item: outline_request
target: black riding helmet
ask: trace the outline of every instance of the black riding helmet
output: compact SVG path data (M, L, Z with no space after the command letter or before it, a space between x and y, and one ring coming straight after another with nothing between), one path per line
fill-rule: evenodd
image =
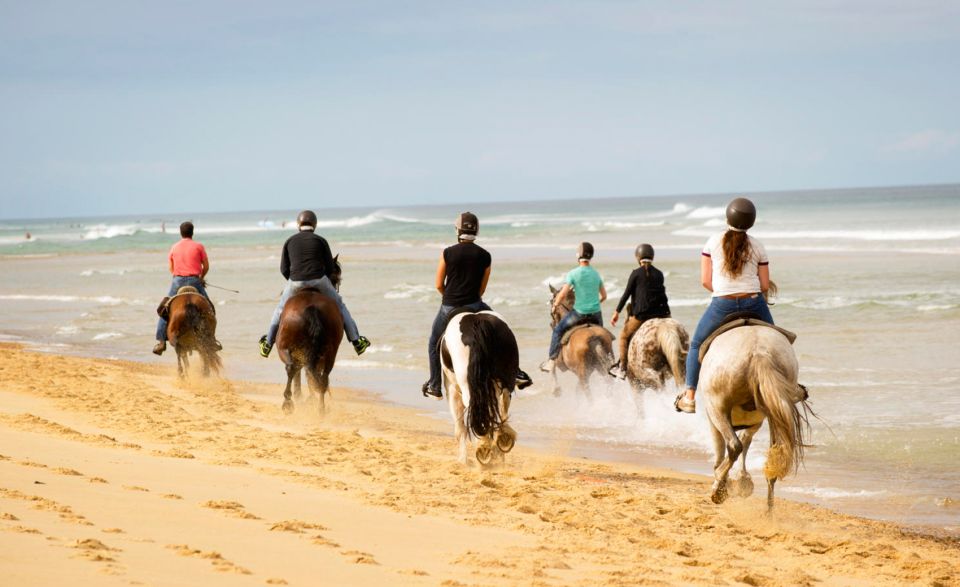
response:
M297 223L298 227L309 226L316 230L317 222L318 222L316 214L311 210L305 210L300 212L297 218Z
M467 234L476 235L479 230L479 222L477 216L471 212L464 212L459 215L455 223L458 234Z
M746 231L754 225L756 218L756 207L749 199L740 197L732 200L728 205L726 209L726 214L727 224L732 227L742 231Z
M647 260L652 261L654 258L654 249L651 244L645 243L638 245L635 251L635 255L638 263L642 262L643 260Z
M583 260L590 260L594 255L594 248L592 244L588 242L581 242L579 246L577 251L578 259Z

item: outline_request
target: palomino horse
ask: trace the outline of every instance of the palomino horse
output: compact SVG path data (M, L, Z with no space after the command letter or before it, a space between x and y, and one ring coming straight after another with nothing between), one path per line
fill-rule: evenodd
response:
M209 376L211 368L219 374L222 362L217 353L221 349L216 340L216 331L217 321L212 304L192 286L185 286L178 289L177 294L169 300L166 306L168 324L167 329L167 339L176 348L178 367L178 373L181 378L185 377L189 366L188 356L195 351L200 354L203 364L203 376Z
M559 395L561 390L556 374L557 370L574 372L578 378L578 389L584 392L588 391L588 379L594 373L599 373L604 376L609 376L608 369L614 362L613 344L614 335L601 325L592 324L578 328L570 333L566 341L561 347L560 353L556 361L556 366L552 374L554 395ZM573 307L572 295L556 303L553 303L560 291L550 284L551 298L551 328L555 328L559 322Z
M635 391L650 388L662 388L669 377L672 376L678 388L683 389L685 374L685 362L689 347L689 336L682 324L671 318L652 318L645 321L631 339L628 348L627 377Z
M319 394L319 409L321 416L325 411L325 395L329 388L329 379L343 335L343 318L335 301L315 288L306 287L301 289L287 300L282 311L276 342L278 354L286 369L287 381L284 393L283 412L289 414L295 410L291 395L301 398L301 370L305 370L310 392ZM336 289L340 287L340 266L335 256L336 273L328 277Z
M752 494L753 484L746 469L746 455L753 437L765 419L769 420L771 444L764 469L768 487L767 507L772 510L775 482L794 471L803 459L804 437L809 428L807 420L807 390L797 382L799 367L794 350L786 336L768 326L751 325L734 328L717 336L704 357L698 387L698 396L705 399L715 447L715 477L711 497L715 503L722 503L728 496L727 483L728 473L739 457L743 460L741 474L731 487L733 493L743 496Z
M454 432L459 444L458 461L467 464L467 439L472 434L479 438L475 455L480 465L489 465L497 453L502 457L513 448L517 434L506 421L519 367L518 346L514 335L501 316L491 310L476 313L466 312L452 314L440 342L440 349L444 383L454 424Z

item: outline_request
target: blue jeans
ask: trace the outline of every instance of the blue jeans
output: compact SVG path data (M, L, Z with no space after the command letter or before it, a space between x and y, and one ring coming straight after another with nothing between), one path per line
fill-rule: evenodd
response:
M561 340L564 333L570 328L580 323L591 323L603 326L602 314L600 311L588 314L581 314L575 310L570 310L558 323L554 329L552 334L549 351L549 359L556 359L559 355L561 347Z
M357 326L339 294L330 281L329 277L325 276L319 279L302 281L289 280L283 291L279 302L273 314L267 336L267 341L270 345L274 344L278 331L282 312L286 303L296 292L305 287L312 287L334 300L338 307L343 319L345 334L351 343L359 339L359 335Z
M762 319L773 324L773 319L766 301L761 294L753 298L727 299L719 297L714 297L698 324L690 344L689 353L686 360L686 384L688 388L695 390L698 383L701 365L699 359L699 349L704 340L710 336L723 322L726 317L733 313L747 311L755 313Z
M432 328L428 344L428 352L430 376L428 382L428 388L435 390L439 390L441 381L441 369L438 343L443 334L447 324L449 315L457 308L461 307L469 309L471 312L488 311L492 309L482 301L473 304L462 306L457 306L441 305L439 310L433 322Z
M170 289L167 295L171 297L175 295L180 287L187 286L192 286L196 288L200 294L204 296L209 302L209 297L203 285L201 278L193 276L174 276ZM167 341L167 334L166 332L168 324L167 320L161 317L158 322L156 333L156 341Z

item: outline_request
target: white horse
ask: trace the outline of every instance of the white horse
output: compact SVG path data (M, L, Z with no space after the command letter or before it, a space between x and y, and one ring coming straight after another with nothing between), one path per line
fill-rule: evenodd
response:
M645 321L631 338L628 349L627 378L635 390L663 387L669 377L672 376L678 388L683 389L685 374L685 362L689 347L689 336L682 324L671 318L653 318Z
M753 492L753 483L746 469L746 455L753 437L765 419L769 420L771 445L764 468L768 489L768 509L773 508L774 483L794 471L803 459L804 437L809 429L807 419L806 389L798 383L798 362L790 341L775 329L765 326L743 326L722 333L714 340L703 360L698 388L698 396L705 399L707 415L711 425L716 455L711 499L716 503L722 503L728 496L727 483L728 474L738 458L742 459L741 475L730 488L733 493L745 497Z
M471 434L479 438L475 455L480 465L489 465L496 454L502 457L514 447L517 432L506 422L512 393L515 387L519 364L519 354L515 336L500 315L490 310L476 313L467 312L454 315L449 321L440 343L440 349L444 383L454 424L454 432L459 444L459 461L467 464L467 440Z

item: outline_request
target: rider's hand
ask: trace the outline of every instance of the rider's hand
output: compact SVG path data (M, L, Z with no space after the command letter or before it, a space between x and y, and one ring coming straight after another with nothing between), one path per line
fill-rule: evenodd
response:
M619 312L614 312L610 321L611 325L615 327L618 321L619 316Z

